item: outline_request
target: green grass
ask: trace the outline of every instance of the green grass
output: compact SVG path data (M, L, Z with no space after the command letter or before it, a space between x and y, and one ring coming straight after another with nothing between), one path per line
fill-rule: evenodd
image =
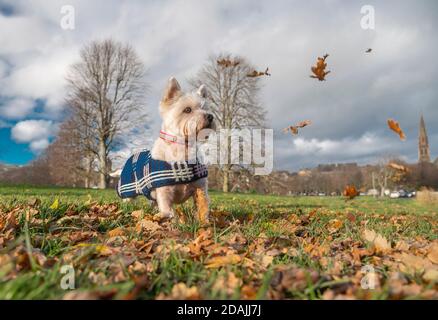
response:
M250 284L255 287L255 298L276 298L268 295L273 290L272 285L277 266L283 265L319 272L322 276L315 282L306 279L303 286L287 290L282 294L282 298L320 299L325 289L332 287L334 280L323 275L328 271L320 263L320 257L315 258L305 250L307 243L334 245L348 239L359 241L364 226L381 234L393 243L401 239L414 239L418 236L425 241L438 240L437 217L438 208L409 199L376 199L369 197L359 197L351 201L338 197L293 197L246 194L226 194L210 191L212 211L226 213L226 226L212 225L215 243L222 244L227 236L239 232L249 241L242 253L248 251L250 245L264 237L268 237L270 246L281 248L295 248L298 255L283 254L275 257L270 265L260 274L253 274L239 264L217 269L206 269L204 263L208 256L192 259L174 250L162 258L146 258L132 248L136 242L153 240L135 232L129 234L120 248L129 248L117 255L101 258L92 247L82 250L79 255L70 237L76 232L94 232L98 235L77 242L82 243L102 243L107 232L118 227L133 227L135 223L130 215L132 211L142 209L148 214L152 214L153 210L144 198L130 203L122 203L113 190L89 190L69 188L43 188L24 186L0 186L0 213L5 214L19 206L25 212L30 199L36 198L40 200L36 217L41 222L28 225L24 215L20 215L19 224L12 239L6 241L0 249L0 257L11 256L18 247L23 246L29 251L40 250L45 257L55 261L52 267L42 267L34 262L25 270L17 270L15 264L0 263L0 299L61 299L66 292L59 285L62 275L59 269L72 251L78 270L76 277L76 288L86 291L113 292L110 298L123 298L136 287L136 279L126 260L130 257L150 266L151 270L145 272L149 283L139 290L136 298L153 299L160 294L169 295L174 285L181 282L198 288L203 298L242 298L239 290L232 293L218 292L212 289L218 278L231 271L242 279L243 284ZM201 228L193 217L193 204L189 202L180 208L186 218L186 223L174 223L172 228L178 232L178 241L184 244L193 240ZM121 212L115 216L98 219L87 217L89 198L102 205L113 203ZM298 229L292 232L286 227L279 227L280 222L288 219L291 215L308 220L297 223ZM100 274L111 280L116 272L120 279L95 284L89 278ZM328 225L335 218L343 221L342 227L335 233L328 232ZM373 298L387 297L385 286L381 291L373 294ZM346 268L343 275L352 277L356 270ZM49 208L55 199L59 199L59 207L54 209ZM355 221L346 220L346 215L354 215ZM331 258L335 256L336 251L330 251ZM252 259L251 252L244 253ZM128 256L131 251L135 256Z

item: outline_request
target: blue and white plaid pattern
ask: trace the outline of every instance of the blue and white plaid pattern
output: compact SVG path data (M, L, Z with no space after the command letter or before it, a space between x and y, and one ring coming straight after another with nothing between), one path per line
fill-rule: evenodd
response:
M197 160L194 164L188 163L187 161L169 162L153 159L149 151L145 150L131 156L127 161L122 171L120 179L118 183L117 190L119 197L124 198L133 198L139 195L143 195L152 201L151 191L156 188L166 186L192 182L208 176L208 171L206 166Z

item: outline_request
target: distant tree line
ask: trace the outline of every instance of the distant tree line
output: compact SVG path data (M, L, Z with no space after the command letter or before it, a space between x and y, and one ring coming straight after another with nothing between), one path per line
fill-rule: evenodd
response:
M116 182L111 177L116 152L125 147L146 147L144 142L148 140L148 119L145 104L145 94L147 90L144 66L131 46L111 40L90 42L80 50L80 60L69 68L66 78L68 83L65 102L66 108L65 120L60 124L57 136L47 149L34 161L27 166L0 172L0 178L2 182L82 187L88 188L93 187L106 188ZM197 74L189 80L189 85L194 89L205 83L208 89L209 111L213 113L218 128L228 130L252 127L262 127L265 120L265 112L259 101L260 78L248 76L255 68L243 57L226 54L220 54L210 57ZM229 174L239 166L226 164L216 168L221 171L221 189L226 192L230 189ZM229 65L220 64L219 61L230 61ZM231 158L231 149L227 155Z

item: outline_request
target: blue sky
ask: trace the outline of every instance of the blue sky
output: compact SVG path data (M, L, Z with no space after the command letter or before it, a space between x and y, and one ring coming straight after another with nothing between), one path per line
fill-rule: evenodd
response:
M0 149L0 157L1 161L5 163L22 165L27 163L31 160L34 159L35 155L29 148L27 144L18 144L14 142L11 138L10 128L2 128L0 131L0 142L1 140Z
M376 9L376 29L364 30L360 27L362 1L321 0L301 1L218 1L158 1L74 0L67 2L75 7L75 30L64 30L60 27L62 0L0 0L0 162L23 164L38 156L54 138L57 127L64 117L65 75L70 65L77 61L80 48L87 42L108 37L132 44L148 69L146 80L151 88L146 97L153 132L145 141L157 136L160 124L158 102L168 78L174 75L186 89L188 78L194 76L210 55L225 52L242 55L261 70L269 65L272 76L264 79L260 98L268 113L267 126L274 129L274 168L294 170L328 162L374 162L387 155L395 155L411 162L416 161L418 126L420 114L425 116L433 158L438 157L438 93L435 86L438 75L436 31L438 27L438 2L431 0L410 1L406 0L366 1ZM329 52L328 65L332 71L324 84L309 78L309 70L317 57ZM305 119L313 120L312 126L303 129L296 138L282 133L282 128ZM387 118L397 118L408 137L404 143L386 128ZM370 55L363 52L370 47L374 49Z

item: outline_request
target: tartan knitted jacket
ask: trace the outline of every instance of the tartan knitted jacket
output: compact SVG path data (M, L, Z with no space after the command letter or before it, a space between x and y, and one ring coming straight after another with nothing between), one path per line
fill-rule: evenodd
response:
M186 161L169 162L153 159L149 150L144 150L131 156L127 161L122 170L120 178L117 187L117 192L120 198L133 198L139 195L145 195L149 200L154 200L151 196L151 191L156 188L166 186L193 182L197 180L208 176L208 172L207 167L198 160L193 164Z

